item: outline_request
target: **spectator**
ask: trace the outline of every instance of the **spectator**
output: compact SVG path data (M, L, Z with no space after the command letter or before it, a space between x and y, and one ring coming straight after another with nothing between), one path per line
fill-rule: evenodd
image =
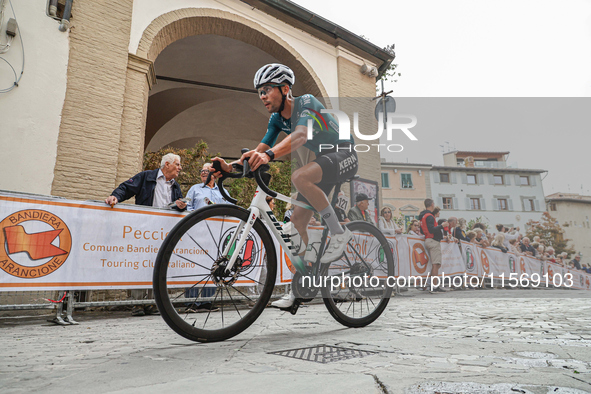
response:
M392 213L391 208L387 207L383 207L381 211L379 221L379 228L384 234L389 235L401 234L403 230L397 226L396 222L392 218Z
M546 259L547 257L545 252L545 248L543 244L540 243L537 248L538 254L539 257L540 255L540 258Z
M409 224L407 232L407 234L416 236L420 236L422 235L420 231L420 223L417 219L413 219Z
M436 231L440 231L441 239L442 240L447 239L445 240L449 240L450 239L449 230L448 232L449 228L447 225L446 227L442 227L442 229ZM448 223L449 226L449 223L446 219L438 219L437 223L438 227L441 226L443 226L444 223Z
M484 235L483 230L479 227L475 227L473 231L476 233L475 242L476 243L484 247L488 246L487 243L486 237Z
M505 239L504 233L500 232L496 236L490 246L500 249L503 253L507 253L508 249L504 247L504 243Z
M283 222L286 223L290 222L292 213L294 209L292 204L287 202L285 214L284 215Z
M472 243L476 243L476 240L477 234L475 231L471 230L467 232L466 231L466 236L468 240L468 242Z
M188 210L191 211L213 204L226 203L226 201L223 197L216 182L217 177L212 173L210 181L207 185L205 183L210 173L212 167L212 163L205 163L200 172L201 183L192 186L187 194L187 198L189 201L188 206Z
M428 197L424 202L424 204L426 209L420 213L419 220L421 223L421 230L425 237L425 247L429 254L432 265L429 281L432 277L437 276L442 262L442 257L440 241L440 231L449 224L446 222L436 226L436 220L433 212L435 209L434 201ZM439 286L432 289L432 292L446 292Z
M522 240L521 247L520 245L521 252L527 255L536 257L536 250L530 245L530 241L528 237L524 237Z
M369 206L369 199L367 195L363 193L359 193L361 194L356 195L356 205L349 210L348 217L352 222L357 220L361 221L365 221L369 223L374 224L371 218L369 211L367 210Z
M269 206L272 212L274 210L275 206L275 201L273 197L267 196L266 199L266 201Z
M546 251L547 251L548 257L547 256L548 261L555 263L556 261L555 251L553 247L551 246L549 246Z
M575 269L580 270L582 270L581 263L580 265L581 257L582 257L581 253L577 253L574 258L571 262Z
M170 203L175 202L177 210L184 210L187 205L182 200L182 192L178 183L174 178L177 178L182 168L180 161L180 156L170 153L162 157L160 169L154 170L148 170L137 174L128 180L120 184L105 201L106 204L113 206L130 198L135 196L135 204L160 208L166 208Z
M464 230L463 230L461 226L458 226L458 219L455 217L450 217L448 220L450 230L449 230L452 237L458 240L469 241ZM463 219L460 219L460 221L463 220ZM465 224L465 220L464 219L464 224Z
M496 227L498 231L504 233L505 237L505 241L503 246L508 249L510 249L509 242L513 239L518 239L520 235L518 231L519 231L519 227L515 228L508 229L508 228L501 224L497 224Z
M513 239L509 241L510 248L509 246L509 251L514 253L517 254L521 254L521 252L519 248L518 247L518 243L517 239Z
M184 210L187 206L185 202L181 200L183 196L180 186L176 180L182 168L180 161L180 156L170 153L162 157L160 168L155 170L149 170L138 173L128 180L122 183L105 199L105 203L112 207L118 203L126 200L135 196L135 204L160 208L166 208L174 201L176 210ZM143 316L147 314L157 314L159 310L153 305L141 305L132 307L132 316ZM142 299L150 296L150 292L142 289L131 290L131 297L135 299Z

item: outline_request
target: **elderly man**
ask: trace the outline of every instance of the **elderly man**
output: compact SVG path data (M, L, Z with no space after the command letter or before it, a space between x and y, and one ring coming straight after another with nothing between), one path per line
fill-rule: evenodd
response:
M210 172L212 165L211 163L205 163L200 172L200 176L202 183L192 186L187 194L188 204L188 210L191 211L198 209L211 204L226 203L226 201L223 197L216 183L217 177L212 174L210 181L207 185L205 183ZM225 193L229 195L226 189Z
M531 246L530 241L528 237L524 237L522 240L520 248L521 248L522 253L535 257L537 253L536 249Z
M574 258L571 262L577 270L582 270L582 267L580 262L581 260L581 254L579 253L577 254L576 254Z
M365 193L361 193L355 196L356 205L349 210L348 217L351 221L365 221L369 223L374 224L372 219L368 210L369 204L369 198Z
M178 210L184 210L187 205L182 200L182 192L178 183L174 178L177 178L182 168L179 156L171 153L162 157L160 169L144 171L134 176L128 180L120 184L104 202L111 206L135 196L135 204L160 208L165 208L174 201Z
M134 176L128 180L120 184L105 201L106 204L113 206L118 203L135 196L135 205L141 205L150 206L158 208L166 208L174 201L176 210L184 210L187 205L182 200L182 192L178 183L174 178L177 178L182 168L180 161L180 156L170 153L162 157L160 169L144 171ZM147 305L143 306L135 306L132 310L132 316L141 316L158 313L156 308L152 305ZM144 298L147 295L145 290L131 290L131 296L136 299Z

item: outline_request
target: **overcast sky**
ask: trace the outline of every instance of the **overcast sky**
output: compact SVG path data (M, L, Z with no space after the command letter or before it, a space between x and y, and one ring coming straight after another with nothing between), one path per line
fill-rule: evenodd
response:
M382 47L396 43L396 61L402 74L397 82L386 85L399 104L397 112L415 111L418 121L415 131L419 142L397 142L405 146L405 151L387 158L391 160L443 164L440 145L448 146L446 142L460 150L510 150L509 162L517 162L521 168L535 168L549 170L544 182L544 194L569 191L591 195L591 172L588 163L591 158L591 50L591 0L552 1L544 0L505 0L489 1L463 0L397 0L374 2L364 2L344 0L294 0L298 4ZM437 100L404 100L405 97L439 97ZM444 99L452 97L497 98L490 100ZM446 118L439 125L438 117ZM572 98L567 100L550 98Z

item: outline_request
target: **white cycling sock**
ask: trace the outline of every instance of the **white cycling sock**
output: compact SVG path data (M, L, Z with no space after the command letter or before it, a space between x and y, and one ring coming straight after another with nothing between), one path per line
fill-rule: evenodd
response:
M340 224L333 208L330 204L326 208L319 212L329 228L331 234L335 235L344 233L344 230Z

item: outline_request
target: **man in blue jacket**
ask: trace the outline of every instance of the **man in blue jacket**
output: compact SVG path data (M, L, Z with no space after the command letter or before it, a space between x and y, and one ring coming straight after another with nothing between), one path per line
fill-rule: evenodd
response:
M126 181L120 184L104 202L111 206L135 196L135 204L160 208L166 208L170 203L175 202L177 210L182 210L186 209L187 204L180 200L183 196L180 186L176 180L182 168L179 156L171 153L162 157L160 169L144 171L138 174Z
M183 198L180 186L176 180L182 168L180 161L180 156L170 153L162 157L160 169L144 171L137 174L128 180L120 184L105 201L105 203L112 206L135 196L135 204L160 208L166 208L170 203L175 202L177 211L186 209L187 204L179 199ZM158 313L157 308L152 305L147 305L143 306L135 306L132 310L132 316L141 316ZM131 290L131 297L138 299L146 296L146 290Z

